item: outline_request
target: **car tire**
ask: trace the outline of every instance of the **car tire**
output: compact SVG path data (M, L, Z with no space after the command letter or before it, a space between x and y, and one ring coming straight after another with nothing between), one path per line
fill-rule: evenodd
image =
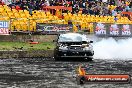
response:
M87 59L90 61L93 61L93 56L91 56Z
M62 59L59 57L54 57L55 61L60 61Z

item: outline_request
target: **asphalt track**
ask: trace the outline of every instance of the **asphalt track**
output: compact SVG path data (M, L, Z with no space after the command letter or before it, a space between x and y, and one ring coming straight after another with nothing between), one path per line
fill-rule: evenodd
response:
M101 83L89 83L82 85L78 85L75 78L75 70L79 65L83 65L84 66L87 68L87 72L91 74L128 74L132 75L132 61L130 60L126 61L120 60L108 60L94 59L93 61L89 62L88 62L84 60L70 60L58 61L54 61L54 59L50 58L20 58L18 59L0 59L0 88L132 88L132 84L121 84L113 83L115 84ZM6 74L5 76L2 74Z

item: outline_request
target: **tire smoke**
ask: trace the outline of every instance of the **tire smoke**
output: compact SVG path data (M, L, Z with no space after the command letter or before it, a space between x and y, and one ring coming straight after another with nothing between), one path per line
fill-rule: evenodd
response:
M94 57L96 59L116 59L114 60L121 59L128 60L132 59L132 38L124 39L119 39L117 40L113 38L109 38L105 39L101 39L101 40L94 43L93 46L95 54Z

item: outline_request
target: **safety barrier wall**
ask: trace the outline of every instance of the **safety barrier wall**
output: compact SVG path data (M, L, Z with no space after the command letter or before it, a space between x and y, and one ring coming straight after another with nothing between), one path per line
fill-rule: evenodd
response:
M84 32L95 33L97 35L110 35L114 36L112 35L119 36L132 36L132 26L131 24L127 24L126 22L126 24L110 23L103 23L99 22L101 23L95 22L87 22L88 26L89 24L88 28L84 28L80 27L79 21L76 25L74 24L66 24L65 22L58 20L59 21L44 19L45 21L41 23L41 22L38 21L43 19L38 19L37 18L38 22L37 24L34 20L37 20L35 19L26 19L26 21L23 20L25 20L24 18L18 19L12 19L14 18L10 19L10 21L1 21L0 23L0 27L6 28L10 30L10 32L42 32L46 34L52 34L68 32ZM1 22L7 22L7 23L5 25ZM73 23L72 20L71 23ZM116 31L117 33L114 32ZM113 28L113 32L112 30ZM0 31L1 33L1 29Z

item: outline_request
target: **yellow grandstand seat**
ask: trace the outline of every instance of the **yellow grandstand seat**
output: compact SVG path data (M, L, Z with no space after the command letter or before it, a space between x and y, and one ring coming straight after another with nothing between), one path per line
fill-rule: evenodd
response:
M33 19L37 19L38 17L38 16L34 14L32 15Z
M16 27L17 32L18 31L22 30L21 25L22 24L17 24Z
M17 24L17 22L13 20L11 22L11 26L16 26Z
M18 14L20 13L14 13L15 18L20 18L22 17Z
M13 18L15 18L14 14L12 12L8 12L8 17Z
M23 22L28 22L29 20L27 18L23 18Z
M21 18L27 18L25 14L26 13L20 13Z
M69 13L68 12L68 16L71 16L73 14Z
M0 21L3 21L5 19L2 17L1 16Z
M46 16L45 12L41 11L41 14L42 18L46 18Z
M64 17L64 18L68 23L69 18L68 14L67 16Z
M79 18L80 16L81 18L82 14L77 14Z
M4 8L0 8L0 12L5 12Z
M85 22L81 22L81 28L82 30L85 29L86 25L85 27L86 23Z
M1 16L7 16L9 15L5 12L0 13L3 15Z
M5 10L8 14L8 12L12 12L13 11L9 8L6 8Z
M4 8L10 8L6 5L3 5Z
M73 32L77 32L78 30L79 29L75 26L77 25L73 25Z
M39 18L43 18L43 15L40 13L36 13L36 16Z
M4 17L5 22L6 21L9 21L11 19L8 17Z
M26 18L30 18L32 16L29 14L25 14Z
M21 25L22 31L27 31L28 29L28 24L26 23L22 24Z
M63 13L63 16L69 15L67 13Z
M58 20L58 17L57 16L53 16L53 20Z
M0 8L3 8L2 4L1 6L0 4Z
M21 14L22 13L24 13L23 10L22 10L17 11Z
M14 31L15 30L15 26L13 25L10 26L10 31Z
M29 29L27 30L30 31L34 31L34 29L33 25L30 25Z
M48 11L47 10L46 15L53 15Z
M28 10L24 10L24 13L28 13L29 15L29 11Z
M14 13L18 13L19 12L15 9L12 9L13 14Z

